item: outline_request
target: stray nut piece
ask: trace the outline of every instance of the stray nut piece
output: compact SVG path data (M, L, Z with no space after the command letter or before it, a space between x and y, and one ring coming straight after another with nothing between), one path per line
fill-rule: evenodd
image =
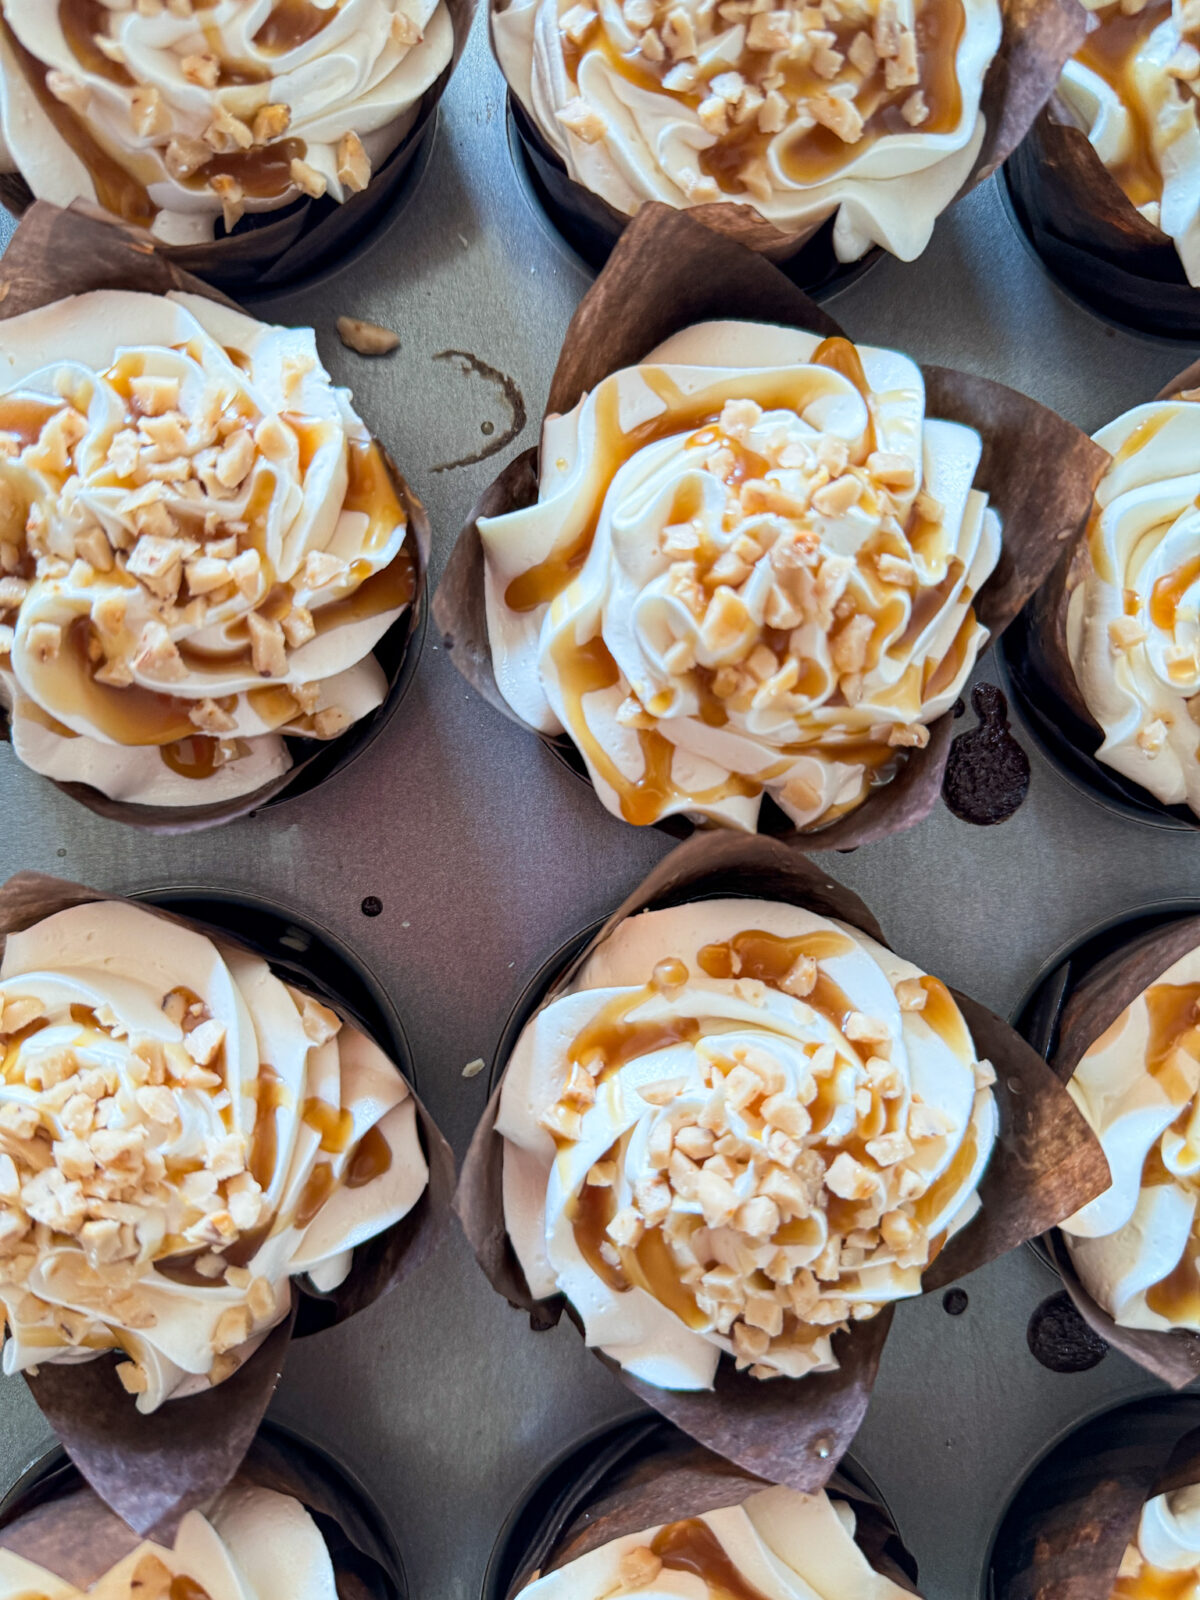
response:
M387 355L400 346L400 337L394 331L374 322L340 315L337 319L337 330L343 345L361 355L371 357Z

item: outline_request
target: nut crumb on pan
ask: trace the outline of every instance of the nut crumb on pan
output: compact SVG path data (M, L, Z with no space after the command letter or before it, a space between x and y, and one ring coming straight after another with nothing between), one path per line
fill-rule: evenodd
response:
M363 356L380 356L392 353L400 344L400 337L392 330L371 321L344 316L339 316L336 324L340 339L345 346Z
M484 1071L486 1063L482 1058L475 1058L464 1066L461 1074L464 1079L471 1079L479 1075Z

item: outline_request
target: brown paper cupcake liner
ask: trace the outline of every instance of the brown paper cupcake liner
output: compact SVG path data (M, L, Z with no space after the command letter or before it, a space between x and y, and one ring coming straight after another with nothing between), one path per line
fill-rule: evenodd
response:
M1075 1429L1043 1456L1020 1486L1004 1516L992 1548L990 1575L992 1600L1110 1600L1123 1554L1135 1537L1142 1508L1153 1496L1200 1482L1200 1404L1193 1396L1136 1401L1102 1413Z
M572 318L551 386L545 414L563 414L612 372L635 365L669 336L706 319L732 319L777 323L830 337L843 330L764 257L704 227L687 213L649 204L636 217ZM1108 456L1075 427L1033 400L990 380L944 367L924 366L927 416L963 422L980 433L984 450L975 479L1003 520L1003 548L998 567L979 591L975 611L995 639L1019 613L1081 529ZM514 459L488 488L459 536L435 595L432 611L452 660L467 681L510 720L520 722L496 687L486 623L483 550L477 521L533 504L537 500L539 451L537 446ZM851 813L818 831L800 832L772 805L764 805L759 829L819 849L850 849L910 827L928 815L938 801L951 738L951 714L932 724L928 746L911 752L893 781L876 789ZM675 833L691 831L692 823L676 817L663 826ZM559 750L569 741L537 736Z
M980 1187L981 1213L949 1242L924 1275L923 1289L940 1288L1051 1227L1108 1186L1108 1168L1095 1138L1046 1063L1006 1023L958 992L954 994L982 1055L994 1064L1001 1133ZM711 1392L656 1389L600 1357L632 1392L700 1443L751 1474L810 1493L826 1485L865 1415L893 1311L890 1305L878 1315L834 1337L839 1369L794 1380L757 1381L723 1357ZM842 920L885 942L872 914L857 896L824 874L818 864L775 840L724 834L699 836L673 850L532 1001L529 1014L559 995L591 953L624 919L641 911L721 896L774 899ZM506 1231L502 1195L503 1141L494 1133L501 1092L498 1085L473 1138L453 1203L481 1266L493 1286L539 1330L554 1325L568 1307L560 1296L545 1302L533 1298Z
M1026 138L1010 158L1005 170L1017 222L1047 269L1088 308L1122 324L1159 337L1193 339L1200 335L1200 292L1189 284L1173 240L1141 216L1104 164L1067 105L1056 94L1036 118Z
M1071 782L1099 804L1137 821L1180 831L1200 830L1200 818L1185 804L1168 805L1096 758L1104 735L1085 703L1072 667L1067 644L1067 615L1072 594L1091 570L1086 518L1063 542L1053 568L1004 637L999 648L1009 681L1025 719L1052 763ZM1200 384L1200 362L1195 362L1174 378L1153 399L1167 399Z
M704 1449L662 1419L641 1418L602 1428L558 1460L528 1492L498 1541L484 1582L482 1600L512 1600L537 1577L563 1567L602 1546L648 1529L740 1504L769 1485ZM874 1569L915 1595L916 1563L904 1546L889 1510L860 1467L849 1461L831 1478L828 1489L851 1504L856 1518L856 1541Z
M76 1466L105 1503L142 1535L170 1533L188 1510L206 1501L229 1481L253 1439L276 1388L298 1316L309 1331L335 1325L368 1306L425 1262L441 1242L448 1219L455 1178L454 1156L410 1082L429 1171L429 1185L409 1215L355 1250L350 1274L338 1290L322 1295L293 1279L292 1312L228 1380L198 1395L168 1401L150 1415L140 1414L116 1375L116 1361L102 1356L79 1364L46 1363L26 1378L33 1397ZM196 927L195 922L149 905L28 871L0 886L0 959L6 938L72 906L106 899L135 905L165 919ZM234 935L221 930L218 938L271 960L274 952L246 934ZM305 986L345 1013L347 1008L314 982ZM381 1038L380 1045L394 1055L398 1042Z
M297 1498L311 1513L327 1545L342 1600L406 1600L408 1592L402 1559L386 1522L363 1488L338 1462L314 1444L275 1424L264 1423L235 1474L234 1484L265 1488ZM0 1506L0 1547L47 1569L81 1589L88 1589L143 1540L85 1484L76 1468L56 1449L36 1464Z
M1004 0L1002 41L985 77L980 105L985 119L985 135L971 172L951 204L994 173L1020 144L1056 86L1065 63L1081 45L1086 32L1086 14L1076 0ZM794 281L811 292L836 287L887 253L876 245L862 262L839 263L832 249L833 216L798 230L784 231L750 204L723 201L687 208L693 217L714 231L778 263ZM560 156L549 145L524 106L510 88L509 110L522 150L526 153L552 220L591 266L600 266L631 220L593 191L570 177ZM493 30L497 6L492 3L488 26Z
M426 585L432 533L427 512L383 445L376 439L409 522L416 568L416 589L411 603L372 652L388 676L389 690L382 705L333 740L288 739L293 764L287 772L253 792L215 804L156 806L113 799L87 784L49 779L54 786L98 815L155 834L183 834L222 825L310 791L363 754L396 714L417 669L426 621ZM62 210L42 201L31 206L0 261L0 321L43 307L65 297L103 289L119 289L161 295L173 290L196 294L239 310L233 301L187 273L136 230L97 217L93 207ZM0 710L0 741L10 738L7 720Z
M1052 1071L1065 1086L1089 1048L1139 995L1185 954L1200 944L1200 915L1167 914L1139 914L1101 930L1058 963L1040 987L1050 991L1040 1016L1036 999L1025 1007L1021 1030L1046 1048ZM1120 1327L1085 1288L1074 1266L1063 1234L1055 1228L1040 1242L1077 1310L1094 1332L1158 1379L1179 1390L1200 1376L1200 1336L1185 1329L1153 1330ZM1130 926L1132 937L1122 937L1121 927Z
M340 204L328 197L301 198L280 211L247 214L230 234L199 245L169 246L156 243L145 229L132 228L91 203L90 213L152 246L183 273L193 274L230 293L263 293L301 286L304 280L346 258L405 198L406 184L418 171L436 127L438 105L465 48L474 17L476 0L446 0L454 33L451 62L414 105L411 125L397 146L372 177L366 189ZM0 204L21 219L36 201L23 176L4 173L0 175Z

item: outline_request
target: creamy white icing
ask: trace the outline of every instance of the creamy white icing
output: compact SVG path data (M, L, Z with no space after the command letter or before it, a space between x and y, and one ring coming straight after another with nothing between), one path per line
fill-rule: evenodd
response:
M81 1600L86 1593L100 1600L337 1600L336 1578L329 1553L316 1523L303 1505L292 1497L259 1486L235 1483L205 1509L187 1512L170 1547L146 1540L83 1591L46 1568L0 1548L0 1600Z
M742 323L709 323L687 329L633 367L607 377L568 414L546 419L537 504L479 523L485 554L488 629L497 684L519 717L540 731L571 735L607 808L639 824L680 813L754 831L764 791L802 828L820 827L850 810L895 773L909 748L926 744L929 724L953 705L987 637L971 605L1000 556L1000 520L972 483L982 450L979 435L960 424L926 418L922 374L906 356L784 328Z
M1074 675L1089 711L1105 734L1096 756L1166 804L1185 804L1200 811L1200 620L1200 406L1185 398L1138 405L1093 436L1115 458L1098 487L1087 540L1085 568L1069 599L1066 644Z
M976 1060L973 1041L948 989L856 930L789 905L757 900L713 900L630 917L592 954L569 988L526 1025L507 1067L496 1126L504 1141L504 1207L507 1230L534 1296L566 1295L584 1324L587 1340L646 1382L674 1390L710 1387L723 1351L761 1378L835 1369L831 1337L838 1328L876 1314L885 1303L920 1293L921 1274L941 1241L971 1220L998 1126L991 1067Z
M1097 0L1083 0L1099 24L1077 56L1066 63L1060 82L1060 92L1078 117L1098 155L1142 215L1174 241L1188 282L1200 287L1200 127L1195 90L1200 84L1200 20L1188 0L1151 0L1139 10Z
M0 34L0 141L37 196L64 206L79 198L98 201L174 244L208 239L222 214L230 227L244 211L273 210L306 193L326 193L341 202L362 188L411 127L417 102L451 60L454 32L444 0L196 0L192 6L146 6L131 0L0 0L0 11L12 35ZM80 146L80 131L99 151Z
M521 1592L524 1600L604 1600L615 1593L634 1592L648 1600L724 1600L730 1590L719 1581L730 1566L748 1591L764 1600L899 1600L909 1592L873 1569L855 1541L855 1513L845 1501L775 1487L749 1497L742 1505L708 1512L685 1522L660 1526L614 1540L531 1583ZM692 1560L686 1568L673 1564L673 1550Z
M1061 1225L1078 1275L1094 1299L1122 1326L1155 1329L1186 1327L1200 1331L1200 1242L1194 1233L1200 1169L1200 950L1188 952L1138 997L1086 1052L1067 1088L1101 1143L1113 1179L1109 1188Z
M345 1281L354 1247L387 1229L412 1209L428 1183L412 1096L403 1078L377 1045L315 1000L279 980L264 961L126 903L96 902L58 913L8 938L0 976L0 1298L9 1326L2 1364L8 1374L50 1361L80 1361L120 1347L131 1359L117 1370L142 1411L227 1378L287 1313L293 1276L304 1274L326 1292Z
M906 261L923 252L938 216L966 181L983 140L982 83L1001 38L1001 12L996 0L957 0L938 8L932 0L857 0L820 7L791 4L769 11L737 0L714 7L703 0L608 0L594 8L585 0L514 0L494 11L493 34L500 65L524 107L575 180L629 216L650 200L681 207L717 201L748 203L785 233L809 232L835 213L834 246L840 260L856 260L877 243Z
M413 598L416 568L407 520L378 447L319 361L313 332L268 325L202 298L103 291L62 301L6 321L0 351L0 687L11 706L14 751L29 766L56 779L82 781L117 799L168 806L205 804L253 792L293 764L283 736L331 739L383 702L388 682L371 651Z
M1122 1600L1153 1600L1165 1593L1192 1593L1179 1585L1183 1574L1192 1574L1200 1585L1200 1486L1193 1485L1151 1498L1143 1507L1136 1538L1128 1547L1122 1560L1116 1594Z

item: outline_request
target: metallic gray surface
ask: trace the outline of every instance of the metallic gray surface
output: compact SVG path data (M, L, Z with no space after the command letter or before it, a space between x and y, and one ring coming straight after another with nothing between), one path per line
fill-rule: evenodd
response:
M365 760L316 794L220 832L176 840L150 838L89 816L0 750L0 875L36 867L116 890L180 882L250 887L309 910L359 951L388 986L404 1017L429 1106L461 1154L484 1103L486 1078L462 1079L463 1065L489 1052L524 978L560 940L616 903L670 846L662 835L625 827L535 742L471 696L430 633L419 676L401 713ZM437 353L460 348L513 375L532 419L519 445L531 444L566 323L588 280L535 215L513 172L505 140L502 85L480 27L446 99L434 154L415 199L377 246L330 282L260 305L262 315L316 325L325 359L426 500L434 522L436 575L471 504L506 457L445 473L433 470L498 438L510 420L501 394ZM518 1492L556 1451L599 1421L635 1409L629 1394L584 1349L572 1326L536 1336L490 1291L457 1236L413 1282L347 1326L294 1347L273 1414L334 1450L365 1480L394 1521L418 1600L475 1600L490 1545ZM991 1532L1017 1479L1049 1439L1086 1413L1156 1386L1116 1353L1079 1377L1049 1374L1027 1352L1025 1322L1057 1280L1023 1250L968 1280L969 1310L953 1319L936 1296L900 1307L857 1455L884 1491L921 1566L926 1600L974 1600ZM1033 750L1033 784L1027 805L1000 829L974 830L943 811L909 834L828 863L869 901L900 951L1005 1013L1050 953L1080 930L1136 904L1197 889L1194 841L1116 819L1070 789ZM1029 256L990 184L942 221L927 255L908 267L888 259L832 304L851 335L1020 386L1090 430L1153 393L1192 357L1188 348L1117 333L1059 295ZM0 1381L0 1491L44 1445L48 1434L21 1382ZM342 349L332 326L342 312L387 323L403 336L398 354L373 364ZM367 894L384 902L375 920L359 911Z

